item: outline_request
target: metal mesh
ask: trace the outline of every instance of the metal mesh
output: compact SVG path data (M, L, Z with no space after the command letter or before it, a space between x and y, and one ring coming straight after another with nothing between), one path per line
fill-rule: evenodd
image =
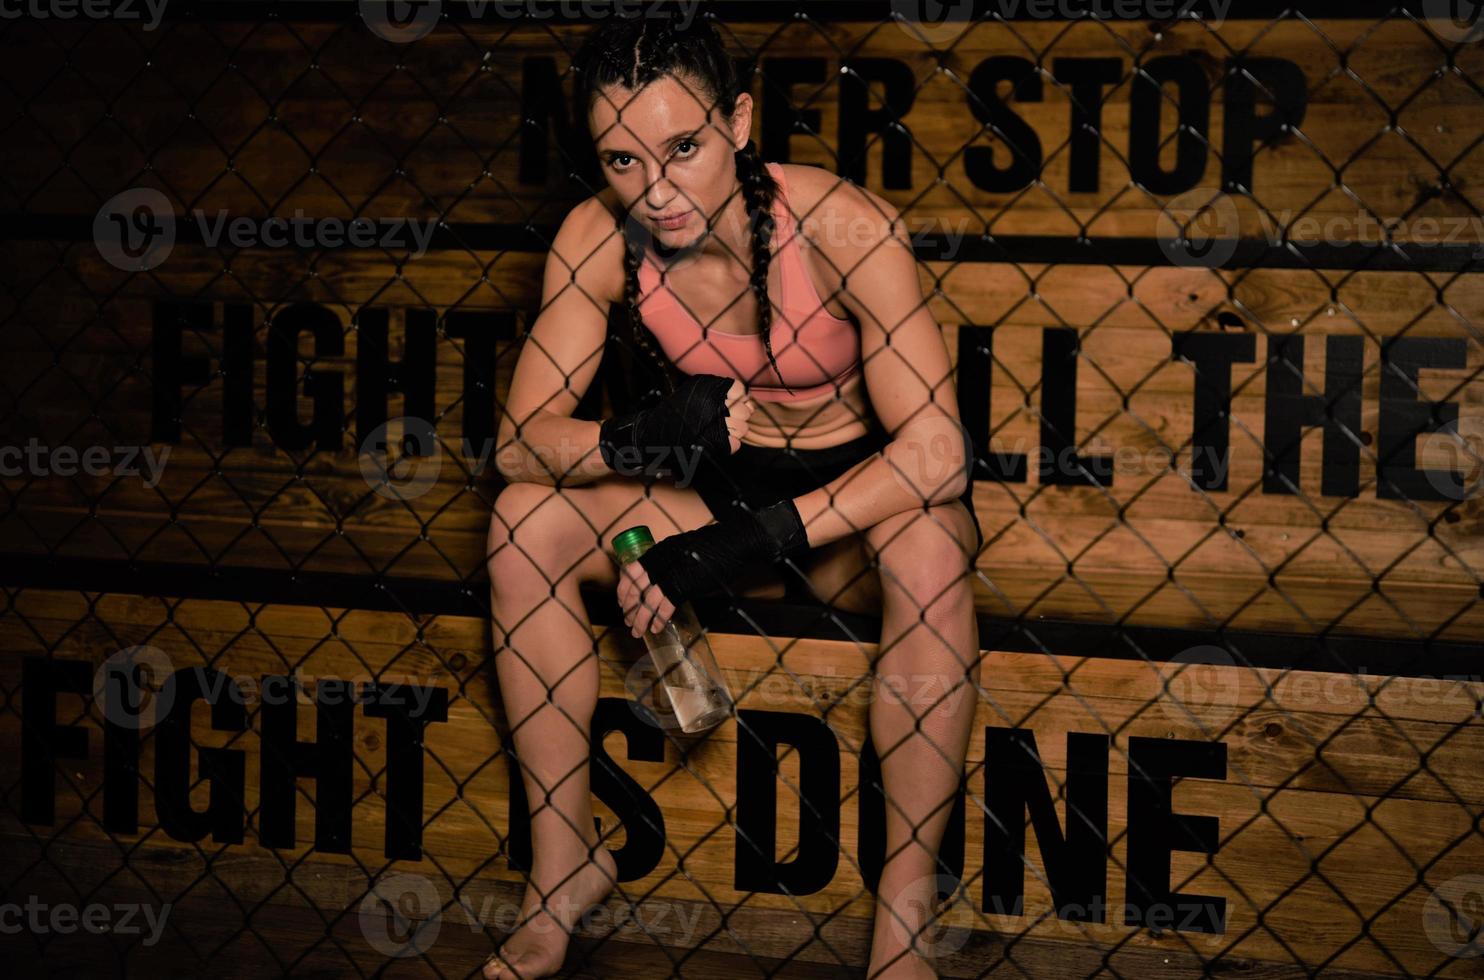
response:
M5 301L10 356L1 380L10 445L176 446L189 459L155 487L110 455L106 467L70 476L60 465L4 478L10 559L4 616L14 654L2 712L18 744L25 737L65 759L73 747L42 713L29 722L25 692L54 689L83 696L56 709L61 724L92 718L112 753L155 743L160 727L104 729L94 676L139 684L131 669L164 649L167 669L222 667L245 657L271 675L309 673L322 694L363 683L358 711L387 721L387 747L358 745L353 779L369 796L410 777L393 745L420 749L426 809L387 809L388 837L417 830L425 845L379 863L347 848L358 874L335 909L306 878L302 830L236 879L229 858L242 848L210 839L191 844L199 874L165 874L141 856L149 841L109 827L102 787L58 764L52 778L68 820L39 819L22 802L24 773L7 767L8 902L23 898L37 875L79 906L122 882L160 904L211 891L225 924L202 943L189 920L169 921L155 960L137 939L108 941L122 971L173 963L186 971L239 957L287 972L337 960L343 972L376 973L397 956L432 973L468 975L480 956L448 944L455 913L475 908L495 868L529 871L554 814L581 837L573 815L537 801L534 838L512 832L527 792L508 780L510 812L482 812L474 787L521 768L550 794L582 787L588 763L557 773L535 772L553 742L602 748L602 737L623 731L631 758L666 764L640 795L596 757L591 778L637 806L667 781L687 780L726 818L697 829L691 853L666 840L654 872L616 883L609 907L700 909L684 942L639 911L582 928L570 956L580 969L611 969L614 945L661 952L648 969L674 975L707 969L708 946L740 956L738 969L786 975L811 963L859 968L868 931L839 932L866 886L828 907L780 874L767 888L711 888L688 862L710 839L735 835L739 866L801 857L799 841L748 840L738 786L717 786L703 744L611 714L613 688L634 690L636 641L611 602L618 571L610 554L593 556L619 529L647 522L658 536L710 519L693 492L680 511L675 492L603 472L593 442L597 421L661 399L665 369L641 347L624 308L586 295L603 338L590 352L564 342L562 323L542 310L581 291L580 269L593 256L559 254L554 230L577 200L602 188L581 125L479 113L480 98L522 106L522 95L550 81L570 89L567 65L520 58L527 50L572 52L591 23L462 13L457 6L249 11L183 6L152 30L111 19L29 18L3 27L11 108ZM1441 245L1413 241L1396 232L1442 200L1454 215L1479 220L1470 192L1478 130L1466 117L1449 121L1470 133L1462 151L1443 158L1403 123L1430 85L1455 84L1483 98L1467 67L1478 63L1466 25L1398 6L1335 38L1302 10L1267 11L1250 45L1271 32L1301 26L1334 70L1308 79L1355 87L1382 120L1368 136L1336 151L1295 121L1280 131L1310 148L1330 178L1287 194L1306 204L1270 210L1240 174L1198 200L1131 185L1123 193L1174 224L1169 238L1100 232L1101 207L1071 201L1047 180L992 211L968 203L960 155L945 159L904 126L847 150L807 120L851 86L874 92L868 65L786 89L795 148L807 141L834 174L880 167L909 142L936 173L938 193L959 199L977 234L936 231L908 243L932 267L926 308L940 321L984 262L1037 301L1061 261L1115 271L1123 292L1106 312L1068 316L1041 304L1050 332L1041 353L1105 378L1112 393L1108 419L1073 418L981 338L1023 319L1019 301L986 322L955 324L955 377L927 376L887 340L863 354L866 383L877 375L964 401L967 361L997 390L1019 390L1025 404L1000 409L986 429L965 415L950 437L914 447L935 476L960 434L970 445L979 542L950 494L840 540L869 546L834 554L831 586L866 590L856 609L830 609L795 573L696 602L702 619L720 633L750 634L768 648L762 670L732 670L738 758L757 749L776 769L783 808L840 852L830 866L861 879L879 875L819 807L810 783L841 779L796 750L811 731L784 732L747 706L781 683L800 716L828 724L854 699L872 711L921 673L946 682L896 700L899 741L880 745L889 727L841 734L860 781L846 788L886 812L933 814L900 910L923 912L946 893L953 918L897 924L940 954L954 976L1010 969L1040 975L1049 936L1093 954L1066 974L1132 972L1123 956L1152 953L1209 974L1251 961L1232 951L1256 935L1282 968L1312 976L1362 950L1395 975L1465 975L1476 952L1478 890L1458 885L1456 850L1477 843L1477 797L1458 778L1458 753L1476 746L1478 683L1448 672L1451 644L1478 644L1478 431L1453 402L1479 401L1478 236ZM1263 901L1212 857L1145 882L1113 858L1127 898L1155 904L1195 881L1225 897L1226 923L1199 928L1096 919L1028 899L1027 909L993 909L988 870L935 852L982 823L986 849L1022 847L1063 828L1068 846L1143 848L1078 794L1096 746L1068 744L1059 774L1046 769L1054 810L997 802L984 782L992 759L1001 773L1042 772L1043 743L1025 737L1053 701L1062 709L1106 691L1098 663L1149 664L1157 689L1122 702L1123 718L1088 709L1128 778L1130 795L1158 810L1161 787L1197 774L1247 786L1253 799L1247 820L1186 817L1167 826L1190 850L1218 852L1261 830L1302 854L1308 869ZM1171 347L1171 361L1195 365L1197 396L1224 422L1245 388L1202 370L1221 368L1228 320L1202 335L1163 322L1139 292L1161 269L1203 267L1217 298L1244 313L1235 325L1290 373L1265 372L1323 430L1327 460L1349 451L1375 474L1355 494L1314 494L1318 481L1299 471L1297 433L1240 426L1237 436L1264 470L1239 486L1201 462L1202 433L1168 440L1169 426L1133 407L1156 366L1132 386L1115 381L1097 333L1136 306ZM1087 38L983 7L956 27L904 17L903 4L872 10L853 33L820 4L762 5L715 22L763 105L770 98L769 55L807 35L841 63L881 31L901 31L916 46L911 95L931 84L955 84L995 120L952 61L981 32L995 31L1030 72L1003 78L1030 100L1031 87L1068 92L1051 63ZM174 263L126 244L199 206L254 217L293 215L302 196L315 217L394 215L425 222L353 251L326 244L322 225L290 262L263 258L262 241L212 243L178 217L172 229ZM1246 97L1285 112L1275 75L1245 63L1218 24L1188 17L1142 23L1144 48L1130 47L1127 32L1108 29L1106 46L1128 62L1108 82L1107 98L1143 82L1177 112L1180 78L1143 67L1160 52L1161 30L1217 39L1234 65L1211 91ZM1261 492L1284 492L1307 513L1276 564L1254 543L1236 580L1266 579L1238 597L1201 556L1208 541L1238 542L1244 504ZM1346 175L1362 169L1383 140L1402 140L1433 177L1400 213L1372 208ZM1033 152L1000 117L973 143L996 146L997 162L1046 172L1069 164L1076 142L1095 139L1107 165L1144 166L1099 129L1093 114L1061 144ZM1355 67L1375 34L1402 23L1432 39L1429 67L1397 66L1416 86L1391 105ZM1354 678L1360 694L1318 730L1293 714L1280 691L1301 668ZM1229 768L1224 743L1277 728L1310 760L1274 785ZM1458 944L1393 952L1376 928L1397 906L1441 903ZM1456 806L1464 822L1439 839L1400 843L1375 812L1422 783L1433 817ZM1108 595L1079 566L1109 546L1153 556L1163 581L1145 593ZM1325 297L1302 321L1273 322L1243 282L1263 269L1287 270ZM1305 605L1320 593L1292 589L1285 574L1310 548L1370 586L1314 616ZM1331 884L1325 860L1359 841L1406 881L1386 894L1354 895ZM1293 231L1319 203L1340 201L1383 228L1380 241L1315 246ZM1097 434L1115 422L1143 433L1145 453L1165 452L1164 471L1111 485ZM894 752L961 767L972 790L934 800L880 774ZM1447 572L1451 614L1416 616L1389 586L1425 554ZM1341 816L1320 841L1289 831L1283 813L1288 788L1325 782ZM1129 747L1157 724L1214 746L1170 772L1143 769ZM1209 512L1197 534L1161 541L1169 529L1141 502L1168 478ZM437 732L447 721L496 708L483 720L498 736L474 766L444 758ZM1032 420L1071 463L1031 464L1036 481L1006 479L1015 466L1005 434ZM1006 592L995 576L1001 556L1039 539L1045 585L1028 601ZM453 810L491 842L488 862L444 864L437 822ZM1386 298L1386 328L1367 327L1372 306L1351 302L1346 282L1373 270L1419 270ZM1457 705L1422 715L1387 712L1385 693L1427 670ZM1008 699L982 651L1025 650L1027 676L1053 677L1054 690ZM1037 508L1070 490L1085 492L1106 528L1066 537ZM1374 508L1375 520L1417 529L1386 556L1355 544L1347 509ZM1282 907L1293 896L1345 908L1348 931L1315 940ZM825 692L813 686L817 645L801 637L828 635L853 649L854 665ZM555 465L516 453L498 419L585 451ZM1326 337L1331 363L1357 357L1350 382L1318 386L1297 337ZM1374 439L1360 390L1415 400L1418 410ZM517 718L508 708L521 666L541 679L540 734L522 739L536 712ZM1444 485L1415 456L1415 438L1437 432L1459 447ZM257 619L296 602L323 615L287 644ZM1247 227L1221 223L1231 200L1280 229L1280 241L1252 249ZM1404 343L1413 325L1451 323L1445 362ZM762 937L746 924L761 895L783 896L787 925ZM207 749L267 732L271 713L253 704ZM1242 630L1245 611L1278 608L1299 630L1277 636ZM932 737L971 690L981 714L943 747ZM1220 162L1224 148L1201 129L1169 129L1155 160L1194 140ZM1163 620L1139 613L1163 588L1197 612ZM1048 863L1025 861L1029 891L1072 886ZM524 157L522 129L561 153L556 173ZM597 839L634 852L641 828L604 820ZM751 295L707 298L734 332ZM1090 611L1072 626L1043 612L1072 593ZM1061 640L1094 629L1098 652L1071 658ZM22 955L49 956L66 937L28 934ZM1056 212L1050 246L1016 215ZM236 800L250 844L271 816ZM271 361L273 345L316 337L314 352ZM509 413L512 374L542 417ZM570 285L539 298L531 285L543 267ZM490 621L483 647L447 623ZM315 727L323 741L345 721L323 706ZM89 823L94 851L57 848ZM270 747L256 766L309 766ZM1367 339L1384 354L1361 362L1345 338ZM909 226L917 198L894 192L896 216ZM833 515L868 510L869 493L850 494ZM527 481L507 483L494 459L526 467ZM514 186L516 168L533 167L544 187ZM139 784L157 800L171 792L141 770ZM943 574L961 548L974 554L963 573ZM382 934L366 924L400 900ZM821 298L853 310L846 276L839 295ZM314 910L300 919L282 914L285 901ZM1451 368L1452 376L1419 380L1419 369ZM1372 760L1373 779L1340 751ZM389 418L388 397L403 397L401 417ZM187 797L201 799L205 761ZM335 369L357 370L347 393Z

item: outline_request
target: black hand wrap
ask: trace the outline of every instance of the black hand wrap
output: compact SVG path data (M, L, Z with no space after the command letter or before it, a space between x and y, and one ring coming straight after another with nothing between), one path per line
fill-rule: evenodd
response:
M678 453L702 452L720 460L730 455L729 434L724 420L729 414L725 401L727 392L736 379L706 374L690 375L672 394L654 406L605 420L600 427L599 450L605 463L614 471L627 476L642 474L661 475L674 482L679 475L695 469L684 465Z
M785 499L766 508L664 538L650 547L638 559L651 580L677 608L692 597L722 591L732 584L737 573L752 562L763 560L776 562L795 557L809 549L807 535L793 500Z

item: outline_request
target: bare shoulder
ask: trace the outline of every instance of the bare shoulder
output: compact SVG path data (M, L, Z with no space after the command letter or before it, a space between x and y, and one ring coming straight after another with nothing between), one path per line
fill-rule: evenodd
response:
M872 251L879 242L901 231L899 212L894 206L873 192L823 168L810 165L783 164L792 209L800 218L800 230L807 242L824 253L837 268L850 268Z
M615 216L609 187L575 205L567 215L558 231L552 247L553 256L562 263L591 296L611 302L621 301L623 293L623 247Z

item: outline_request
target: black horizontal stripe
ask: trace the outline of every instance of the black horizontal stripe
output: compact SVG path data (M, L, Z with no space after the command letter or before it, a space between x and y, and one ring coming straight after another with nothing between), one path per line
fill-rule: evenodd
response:
M1188 10L1209 21L1224 12L1228 20L1266 20L1299 13L1311 19L1348 20L1401 16L1409 10L1420 19L1423 15L1422 0L1352 0L1343 4L1327 0L1284 2L1280 0L1179 0L988 0L969 0L962 9L939 0L961 18L971 10L974 19L1019 21L1083 19L1085 12L1103 10L1121 13L1137 6L1135 20L1157 20L1172 10ZM786 22L805 18L823 22L888 22L896 12L919 9L909 0L707 0L698 6L726 22ZM170 0L164 19L333 21L360 18L359 3L349 0ZM608 17L615 5L597 0L489 0L482 6L461 0L443 0L441 8L449 21L464 23L508 19L499 12L515 8L532 11L532 23L585 23ZM619 10L647 12L655 8L655 0L622 0ZM113 6L139 8L140 0L113 0ZM659 6L678 7L678 3L668 0Z
M1231 269L1274 268L1293 269L1467 272L1484 265L1484 243L1399 243L1392 245L1372 242L1284 244L1257 238L1240 239L1233 255L1219 267ZM1031 263L1156 266L1172 264L1157 238L1006 235L958 237L936 233L913 235L914 252L921 261L956 261L968 263ZM556 225L477 223L447 223L433 230L428 250L508 251L545 253L556 235ZM0 240L92 243L92 218L88 216L23 213L6 214L0 221ZM176 221L176 244L203 245L200 229L194 220ZM383 251L381 245L356 246L347 244L327 251L354 250ZM264 247L243 249L224 244L222 251L283 251ZM408 252L403 248L383 250L393 258Z
M987 650L1164 662L1195 646L1214 645L1228 649L1237 665L1276 669L1420 677L1472 677L1482 671L1477 645L1398 636L1368 636L1112 625L1034 617L1021 620L979 615L980 648ZM29 554L0 555L0 584L8 588L75 590L179 599L186 598L399 612L409 615L489 616L488 580L438 581L369 574L295 573L284 570L107 560L47 558ZM880 618L824 609L820 605L794 601L705 597L693 601L698 618L713 632L878 643L881 627ZM593 625L625 630L613 590L582 586L581 594Z

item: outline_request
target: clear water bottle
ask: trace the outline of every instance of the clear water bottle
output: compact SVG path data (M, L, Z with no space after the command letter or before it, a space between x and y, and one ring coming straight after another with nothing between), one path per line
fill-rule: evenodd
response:
M690 603L680 604L662 631L643 633L654 669L648 680L639 686L649 689L635 692L641 703L655 703L657 719L662 727L674 726L689 734L704 732L727 718L733 710L733 700L704 632L700 627ZM620 562L626 564L634 561L655 543L647 525L638 525L622 531L612 539L613 549Z

